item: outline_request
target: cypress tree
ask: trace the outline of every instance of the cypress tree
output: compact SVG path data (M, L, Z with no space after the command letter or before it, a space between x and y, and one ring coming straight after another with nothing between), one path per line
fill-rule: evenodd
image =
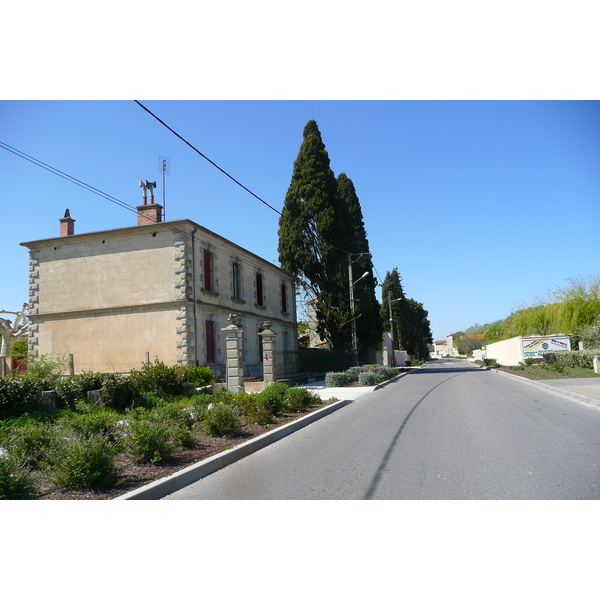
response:
M346 214L346 240L345 247L352 251L353 255L353 274L355 281L366 271L369 275L356 284L355 291L355 314L359 351L363 356L368 348L376 345L381 339L383 328L380 312L380 305L376 297L376 290L377 282L373 274L373 266L360 203L353 182L345 173L341 173L337 179L338 193Z
M392 318L394 322L394 348L399 349L402 344L401 327L404 321L404 312L406 299L397 266L391 272L387 271L382 286L382 293L381 318L385 324L384 329L390 332L390 316L389 301L392 300Z
M314 298L312 304L317 320L317 333L337 348L344 347L344 324L348 322L349 314L341 299L348 296L347 285L344 291L340 268L345 254L339 250L344 242L346 221L337 190L337 183L319 130L315 121L311 119L304 128L303 139L293 170L291 183L288 189L279 223L279 259L282 267L295 275L306 292Z

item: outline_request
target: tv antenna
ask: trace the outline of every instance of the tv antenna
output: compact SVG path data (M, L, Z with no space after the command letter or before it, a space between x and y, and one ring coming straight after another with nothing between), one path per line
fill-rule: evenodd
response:
M166 181L165 179L166 175L170 175L170 159L167 157L159 156L159 170L162 174L163 205L163 218L166 222Z

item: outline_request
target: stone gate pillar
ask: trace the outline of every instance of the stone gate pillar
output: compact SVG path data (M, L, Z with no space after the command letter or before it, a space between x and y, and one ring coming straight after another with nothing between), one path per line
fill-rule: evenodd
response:
M239 316L235 314L230 314L228 318L231 324L227 327L222 329L226 337L226 373L227 387L230 391L235 392L244 391L244 372L243 349L243 334L244 328L239 324L240 320Z
M277 334L271 330L272 324L269 320L263 323L264 330L258 333L262 339L263 367L263 381L266 387L276 380L275 347L275 337Z

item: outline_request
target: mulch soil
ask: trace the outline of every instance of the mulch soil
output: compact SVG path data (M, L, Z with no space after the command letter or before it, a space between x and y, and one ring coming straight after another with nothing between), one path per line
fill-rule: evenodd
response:
M324 401L321 405L315 406L302 413L291 414L283 413L274 418L274 423L267 427L256 424L248 424L244 426L242 436L235 438L217 438L205 435L200 428L196 433L196 446L176 451L166 460L153 464L136 464L129 456L122 454L116 455L115 464L118 470L118 480L117 484L109 488L78 490L57 487L50 481L50 477L43 473L37 473L37 482L40 493L38 500L110 500L165 477L216 454L240 444L321 408L330 402Z

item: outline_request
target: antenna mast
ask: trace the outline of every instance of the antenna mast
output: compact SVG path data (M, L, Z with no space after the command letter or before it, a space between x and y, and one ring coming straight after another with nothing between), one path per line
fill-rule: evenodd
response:
M166 220L166 181L165 176L170 174L170 166L168 157L159 156L159 169L162 173L163 200L163 219Z

